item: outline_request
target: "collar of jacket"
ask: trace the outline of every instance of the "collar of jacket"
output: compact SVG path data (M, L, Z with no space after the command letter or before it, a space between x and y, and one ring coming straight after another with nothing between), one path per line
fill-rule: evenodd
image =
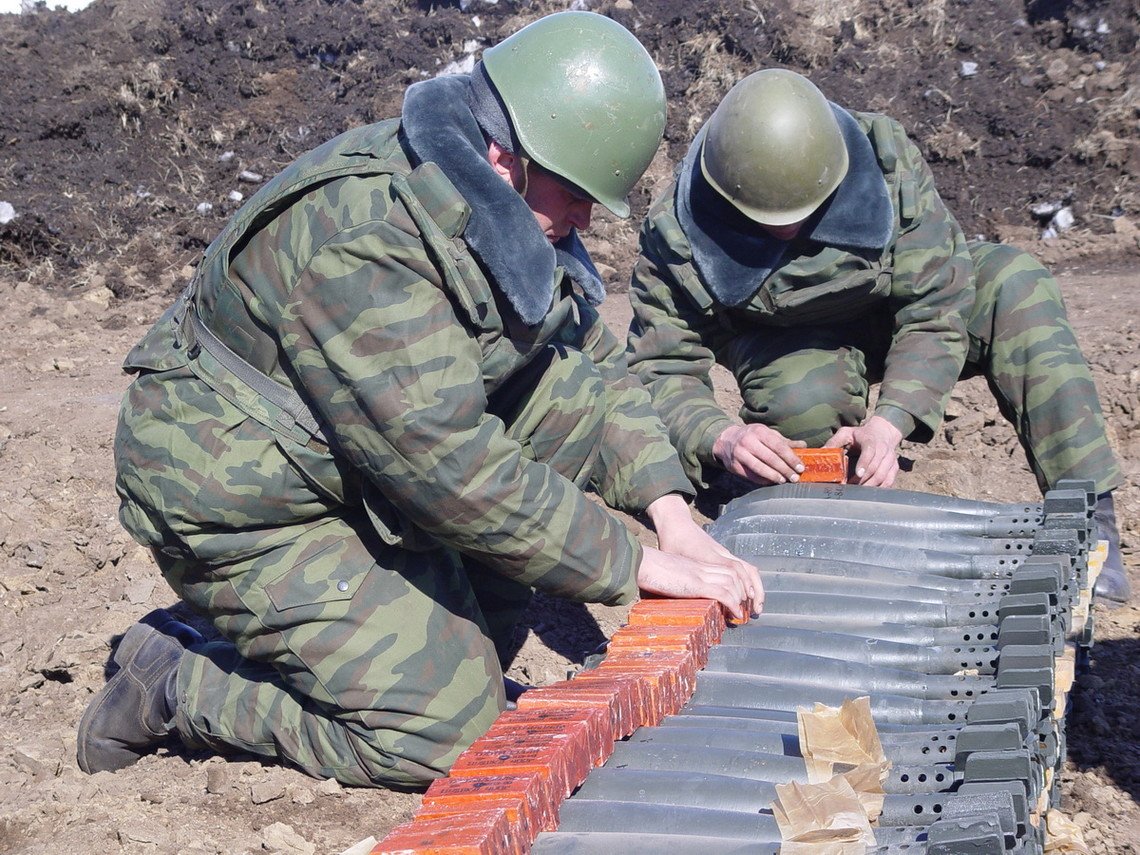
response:
M418 82L407 89L401 114L401 135L414 166L434 161L471 208L471 215L461 236L490 279L525 324L532 327L542 322L555 297L557 267L561 267L579 286L589 301L596 305L604 299L605 291L598 273L575 230L554 245L547 240L526 203L491 167L482 133L469 107L468 95L470 84L468 75L451 75Z
M713 296L723 305L737 307L751 298L781 262L789 243L768 236L709 185L700 168L699 157L707 126L698 133L680 167L675 198L675 214L690 244L693 262ZM840 123L849 155L849 171L827 204L805 225L806 237L818 243L858 250L884 250L894 231L894 213L886 180L869 140L849 112L832 103L832 109Z

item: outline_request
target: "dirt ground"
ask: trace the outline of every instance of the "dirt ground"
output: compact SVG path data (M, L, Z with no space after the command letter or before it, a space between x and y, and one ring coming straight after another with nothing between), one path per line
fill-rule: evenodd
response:
M118 369L124 354L165 307L203 249L244 197L300 152L347 128L396 114L406 85L463 63L520 25L569 3L476 0L450 3L322 0L98 0L84 11L0 15L0 415L0 853L339 853L411 816L419 796L347 789L243 758L162 752L121 773L86 776L74 764L75 725L103 678L112 643L136 618L174 599L146 554L117 525L110 442L126 378ZM1127 481L1117 495L1127 564L1134 586L1140 585L1140 190L1140 67L1136 53L1140 16L1132 0L713 0L621 0L583 4L613 16L639 34L660 65L671 102L666 143L638 192L630 223L600 216L588 241L611 286L606 319L622 332L630 312L623 292L635 250L637 218L685 150L689 138L733 81L754 68L779 64L809 73L833 99L855 108L882 110L901 120L931 160L939 186L968 233L1015 242L1054 267L1095 376ZM1063 810L1078 822L1093 853L1140 853L1140 608L1097 610L1092 664L1073 694ZM908 447L900 486L984 499L1017 501L1037 496L1019 448L982 383L959 385L942 431L928 447ZM538 684L560 679L622 622L624 611L537 599L511 676ZM1076 223L1057 237L1039 238L1060 206L1069 206ZM723 496L708 495L697 506L706 517ZM625 518L649 543L653 537L636 520Z

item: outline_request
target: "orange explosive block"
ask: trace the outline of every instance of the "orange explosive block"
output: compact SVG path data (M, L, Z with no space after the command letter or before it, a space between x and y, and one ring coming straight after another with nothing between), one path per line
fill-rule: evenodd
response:
M395 828L371 850L370 855L520 855L529 849L529 842L519 838L519 829L511 824L507 808L497 807L468 811L461 816L451 815L413 820Z
M799 477L799 482L847 483L848 461L846 448L796 448L795 452L802 462L805 468Z

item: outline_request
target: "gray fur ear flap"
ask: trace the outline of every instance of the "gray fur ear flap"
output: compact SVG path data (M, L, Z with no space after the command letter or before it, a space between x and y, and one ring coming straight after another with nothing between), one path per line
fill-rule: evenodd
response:
M471 208L471 215L461 236L492 282L525 324L532 327L542 322L551 307L554 294L555 252L522 197L496 173L487 159L487 145L470 106L470 77L456 74L423 81L408 87L401 116L403 138L415 163L435 162Z
M604 301L606 294L604 284L576 229L572 229L567 236L558 241L554 246L557 261L582 291L590 305L599 305Z
M854 118L842 108L832 103L832 110L839 122L849 156L848 172L828 203L824 214L810 234L811 239L824 244L856 249L878 250L886 247L894 232L895 216L886 181L871 143Z
M476 64L470 76L469 100L473 116L484 133L508 152L515 153L519 150L519 145L505 105L486 72L481 61Z

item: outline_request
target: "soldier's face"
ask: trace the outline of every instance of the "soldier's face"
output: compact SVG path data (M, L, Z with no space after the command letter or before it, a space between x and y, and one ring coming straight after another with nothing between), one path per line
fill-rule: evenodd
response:
M592 200L579 194L544 169L531 162L529 166L523 198L532 211L539 226L552 243L566 236L573 228L583 232L590 224L593 204Z
M759 227L771 236L782 241L789 241L795 238L799 233L806 221L806 218L798 222L783 226L773 226L760 224Z
M489 144L488 159L496 173L522 196L548 240L553 243L568 235L571 229L585 230L590 224L593 201L573 187L538 165L503 149L500 145L492 140Z

